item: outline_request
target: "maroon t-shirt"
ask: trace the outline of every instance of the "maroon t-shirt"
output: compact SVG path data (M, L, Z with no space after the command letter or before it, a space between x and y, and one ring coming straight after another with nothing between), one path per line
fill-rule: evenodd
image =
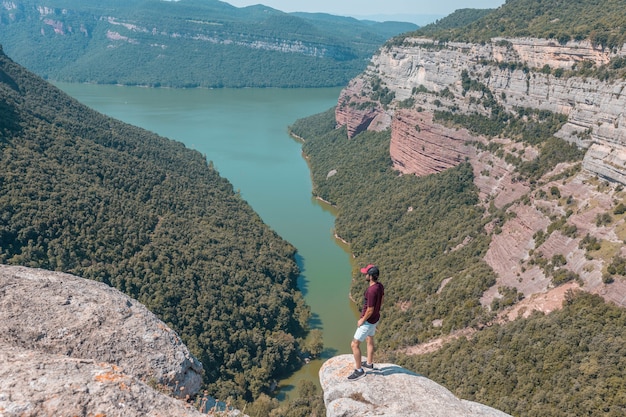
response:
M364 301L363 308L361 312L361 319L364 315L368 307L373 307L374 309L373 313L367 320L368 323L374 324L378 322L380 318L380 310L384 293L384 287L381 283L377 282L376 284L368 286L364 294Z

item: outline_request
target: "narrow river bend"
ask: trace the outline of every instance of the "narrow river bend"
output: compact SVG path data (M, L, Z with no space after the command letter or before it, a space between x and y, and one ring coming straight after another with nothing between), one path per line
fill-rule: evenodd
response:
M291 377L281 382L279 399L289 398L298 379L308 379L318 384L318 370L324 360L337 354L350 352L349 344L355 327L356 313L348 298L351 275L350 255L333 237L334 212L311 197L312 186L309 169L301 153L301 144L288 136L287 127L297 119L325 111L336 104L340 89L166 89L58 83L54 84L84 104L102 113L177 141L204 154L271 228L297 248L301 273L299 285L313 313L313 326L322 329L326 349L321 359L313 361Z

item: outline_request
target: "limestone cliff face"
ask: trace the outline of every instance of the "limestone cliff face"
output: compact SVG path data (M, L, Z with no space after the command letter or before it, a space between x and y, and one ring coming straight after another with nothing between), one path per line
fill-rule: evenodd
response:
M366 129L382 130L392 126L392 158L399 167L415 165L406 149L413 148L418 154L420 148L432 142L431 132L439 128L420 125L425 133L406 135L411 131L395 120L400 117L406 120L410 112L430 112L447 107L454 107L461 112L486 112L474 103L483 96L478 92L463 93L461 82L463 71L468 71L470 77L486 85L501 105L512 112L515 107L528 107L547 110L568 115L568 122L556 136L590 149L584 161L585 169L608 179L626 183L626 96L624 90L626 81L603 82L593 78L569 77L546 74L539 70L546 65L553 69L569 69L583 61L591 61L598 65L604 64L617 55L626 56L626 47L616 53L595 48L587 42L571 42L563 46L549 40L533 39L496 39L485 45L458 43L436 45L432 40L412 38L400 46L393 46L374 56L367 70L349 84L340 96L336 112L338 126L347 125L349 138ZM394 94L394 101L384 106L371 98L376 79ZM400 104L408 99L413 100L409 109L399 112ZM439 162L433 162L431 172L438 172ZM394 134L393 126L404 131Z
M357 77L350 82L349 86L340 93L339 103L336 109L336 119L338 127L342 126L346 126L349 137L353 137L357 134L367 129L380 131L388 128L391 121L391 116L382 110L378 103L371 101L365 93L371 91L367 82L366 78Z
M391 126L392 138L389 152L393 156L394 168L404 173L412 173L418 175L426 175L432 173L436 173L457 165L465 159L476 155L476 147L467 145L467 141L475 139L464 130L451 129L432 122L432 113L399 110L395 113Z
M559 306L564 292L554 285L549 271L540 266L561 255L566 262L562 268L575 274L582 289L597 294L622 306L626 306L626 281L621 279L607 280L603 275L614 256L625 257L626 222L623 214L615 214L617 205L626 203L623 187L626 182L626 79L602 81L597 78L574 76L573 68L591 63L597 66L608 63L613 58L626 56L626 46L616 51L595 48L587 42L570 42L564 45L541 39L495 39L483 45L460 43L438 44L431 39L409 38L403 44L386 47L372 59L368 68L342 91L336 109L336 119L339 126L346 126L349 138L362 131L391 129L390 155L395 169L405 174L425 175L440 172L464 161L471 162L482 205L506 209L508 219L502 224L488 224L484 230L492 237L490 247L484 259L497 274L497 283L483 295L482 304L487 307L499 295L498 286L513 287L526 297L516 309L526 315L535 309L549 311ZM504 155L512 155L528 162L537 157L540 149L503 137L489 139L473 135L465 129L440 124L433 120L438 109L461 114L487 114L490 110L480 102L486 98L485 90L465 88L468 80L484 86L498 104L513 113L518 108L533 108L567 115L567 122L555 135L586 150L581 170L577 172L575 164L561 164L534 184L521 180ZM616 249L608 255L587 252L583 240L586 235ZM487 144L497 144L499 152L489 152ZM558 230L551 226L557 221L564 222ZM609 222L598 222L603 215ZM502 317L513 317L505 312Z
M397 365L387 363L377 364L374 370L368 371L365 377L355 381L348 381L347 377L353 370L353 355L340 355L325 362L319 372L328 417L367 417L371 416L400 417L412 416L417 417L505 417L509 415L485 405L460 399L453 395L450 391L425 377L411 372Z
M21 267L0 265L0 382L0 414L4 416L73 416L78 415L141 416L173 415L180 416L197 416L204 415L189 404L174 397L192 397L199 391L201 384L202 365L189 351L177 334L139 303L105 284L62 273Z

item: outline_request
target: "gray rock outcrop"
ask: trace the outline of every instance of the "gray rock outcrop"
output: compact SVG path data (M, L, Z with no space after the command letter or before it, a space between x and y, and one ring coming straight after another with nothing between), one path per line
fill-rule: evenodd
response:
M92 415L196 415L184 402L163 394L163 392L179 397L192 396L200 390L202 365L188 350L176 333L138 302L104 284L63 273L0 264L0 415L86 415L85 410Z
M0 349L0 415L5 417L60 416L118 416L122 417L147 416L153 417L162 416L192 417L204 415L187 403L164 394L145 384L135 377L123 372L120 367L90 359L77 359L66 356L2 345Z
M385 363L376 364L376 369L367 372L367 376L355 381L350 381L346 378L353 370L353 355L341 355L330 359L322 365L319 374L328 417L365 417L374 416L397 417L505 417L509 415L485 405L457 398L447 389L423 376L411 372L397 365Z
M368 69L357 77L341 92L335 112L338 125L347 127L348 138L366 129L377 131L392 127L392 144L391 157L396 167L418 166L406 152L420 154L423 146L429 129L416 133L409 130L393 134L393 125L403 127L402 120L395 122L399 114L406 121L409 111L397 112L402 106L414 112L413 119L418 119L421 112L431 112L453 107L456 112L488 114L481 104L483 91L464 91L461 79L464 71L488 88L499 105L512 112L517 108L533 108L563 114L568 117L567 123L555 135L567 141L589 149L583 161L583 167L588 171L610 180L626 184L626 93L626 82L622 79L604 81L591 77L555 75L553 70L566 71L583 62L590 62L597 66L606 64L613 58L626 56L626 47L617 50L595 47L588 42L569 42L563 45L544 39L518 38L505 39L495 38L488 44L475 44L452 42L444 44L426 38L407 38L403 44L386 47L373 57ZM375 95L372 86L383 86L395 98L389 104L383 105L370 97ZM433 173L450 162L435 160L415 172L420 174L424 170ZM448 154L463 157L463 150L460 144ZM547 66L552 70L547 72L542 69Z

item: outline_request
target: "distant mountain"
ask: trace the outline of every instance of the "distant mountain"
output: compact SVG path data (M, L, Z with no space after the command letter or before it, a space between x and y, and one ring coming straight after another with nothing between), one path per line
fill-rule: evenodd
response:
M387 21L392 21L409 22L414 23L419 26L424 26L434 22L437 20L445 17L445 15L437 14L408 14L404 13L402 14L386 14L364 15L359 15L353 14L352 16L360 20Z
M217 0L184 0L173 2L154 0L105 0L93 3L76 0L14 0L0 5L0 40L8 56L45 78L59 81L178 87L303 87L342 86L364 69L374 53L390 37L419 28L413 23L361 21L353 18L324 14L286 13L261 5L239 8Z

